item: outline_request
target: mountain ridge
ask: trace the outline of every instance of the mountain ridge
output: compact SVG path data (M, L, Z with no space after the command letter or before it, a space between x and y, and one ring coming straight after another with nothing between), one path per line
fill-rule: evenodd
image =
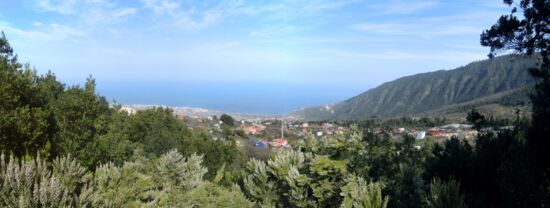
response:
M491 96L497 94L519 89L527 86L535 80L528 74L528 68L535 66L538 57L528 57L513 55L506 55L491 59L476 61L451 70L440 70L401 77L395 80L387 82L341 102L333 104L301 109L290 114L307 120L358 120L373 117L389 117L422 115L434 110ZM518 93L525 97L526 93Z

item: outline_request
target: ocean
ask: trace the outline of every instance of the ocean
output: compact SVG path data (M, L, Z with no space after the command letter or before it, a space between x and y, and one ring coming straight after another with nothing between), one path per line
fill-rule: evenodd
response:
M110 102L115 101L120 104L143 104L206 108L206 109L237 113L259 113L283 115L301 108L333 103L345 100L366 90L366 87L352 86L337 86L326 84L277 83L251 82L135 82L102 82L98 80L96 89L100 95L106 96Z

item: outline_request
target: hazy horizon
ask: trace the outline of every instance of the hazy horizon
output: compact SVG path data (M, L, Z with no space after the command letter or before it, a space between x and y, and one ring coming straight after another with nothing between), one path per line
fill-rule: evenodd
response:
M21 1L9 0L0 2L0 28L6 35L22 62L30 62L41 74L51 70L61 81L70 84L82 84L89 75L97 79L99 93L122 103L139 103L210 108L216 110L259 113L287 113L298 108L338 102L399 77L443 69L452 69L486 57L487 49L479 46L479 35L483 29L489 28L500 15L508 10L500 1L478 1L414 0L370 1L354 0L332 1L254 1L232 0L206 1L145 0L119 1L89 0L85 1L29 0ZM224 89L223 93L215 89Z
M150 83L131 84L122 82L104 82L96 79L98 92L110 101L125 105L137 104L158 105L165 105L173 107L193 107L232 113L273 114L282 115L301 108L310 107L342 101L363 91L359 88L337 87L328 86L324 87L295 84L281 83L221 83L217 82L207 83L203 82L199 83L187 82L157 83L148 82ZM134 86L132 87L122 87L126 85Z

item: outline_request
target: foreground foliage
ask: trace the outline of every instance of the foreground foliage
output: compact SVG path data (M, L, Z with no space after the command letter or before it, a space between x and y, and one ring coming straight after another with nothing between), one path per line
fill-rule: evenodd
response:
M164 154L159 160L126 162L123 166L116 166L112 163L103 164L93 172L86 170L73 157L64 157L56 159L52 165L38 157L22 161L12 157L6 159L4 154L1 155L0 190L0 207L7 207L206 207L226 204L235 207L252 207L252 203L245 198L238 187L227 188L216 185L203 179L206 169L201 165L203 157L194 155L185 159L178 151L174 150Z
M207 171L202 165L202 156L193 155L185 158L175 149L155 160L126 162L121 166L116 166L112 163L101 165L93 172L86 170L72 156L59 158L51 164L38 157L21 161L13 157L7 159L2 153L0 167L0 206L5 207L256 207L317 207L321 206L362 207L386 207L389 198L382 196L380 183L367 183L364 179L348 174L344 180L333 181L328 171L345 171L345 167L333 168L329 167L330 161L320 156L313 160L310 174L325 178L319 182L315 182L305 174L299 172L297 168L303 168L304 154L292 151L277 156L267 164L254 159L249 162L249 167L252 172L245 180L246 194L256 202L251 202L237 185L226 187L206 180L203 177ZM333 185L345 185L339 187Z
M20 64L3 35L0 39L0 147L3 152L0 156L0 207L467 207L550 207L549 152L550 72L549 43L546 29L549 17L550 3L546 0L523 0L516 4L511 0L505 0L507 4L520 6L525 18L520 19L515 16L517 8L513 9L512 15L503 16L496 25L482 35L482 44L491 47L492 52L509 48L528 55L540 53L541 64L530 71L538 81L532 96L533 116L530 123L518 117L512 130L492 129L481 114L472 109L469 119L481 132L474 141L465 141L454 138L439 143L430 139L421 142L408 135L395 140L384 133L374 134L369 122L352 126L349 134L316 138L312 136L298 142L294 149L278 153L265 160L247 159L232 141L214 141L204 134L190 130L175 118L170 109L159 108L142 111L132 116L120 111L120 106L110 106L106 99L95 92L95 82L91 77L83 87L73 86L68 87L57 81L53 74L39 75L27 65ZM427 127L437 122L422 121Z

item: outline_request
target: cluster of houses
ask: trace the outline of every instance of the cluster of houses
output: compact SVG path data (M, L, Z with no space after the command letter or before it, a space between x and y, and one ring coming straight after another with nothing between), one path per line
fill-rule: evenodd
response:
M258 135L262 133L266 128L266 126L261 124L257 124L255 123L251 125L247 125L244 123L242 123L240 127L243 131L249 135Z
M468 139L473 138L479 134L477 130L472 129L473 125L463 124L451 124L443 126L428 128L429 129L409 128L411 129L402 128L398 128L389 133L393 138L398 138L407 135L415 137L418 140L422 140L428 136L432 137L436 137L449 139L453 137L464 139ZM379 128L374 131L382 131Z
M245 132L248 137L243 140L249 139L248 143L252 143L256 148L286 148L291 147L287 139L291 138L299 139L308 135L313 135L317 137L322 137L326 135L343 135L348 129L329 122L315 123L317 122L304 122L296 121L282 122L279 120L259 120L249 121L241 120L240 125L236 128ZM418 141L428 137L444 138L448 139L455 137L462 139L469 139L477 136L478 131L474 130L472 125L464 124L451 124L442 126L424 129L418 128L397 128L388 133L394 138L399 138L406 135L415 137ZM187 123L190 128L198 128L207 129L217 140L216 132L221 132L221 122L211 115L207 117L199 117L195 115L185 116L181 113L174 114L178 119ZM123 106L120 110L132 115L136 113L138 109L133 107ZM373 128L374 133L381 133L383 128ZM267 139L258 139L260 136ZM279 127L281 132L279 133Z
M312 134L316 136L317 137L321 137L325 135L341 135L345 133L346 132L346 128L339 126L338 125L326 122L327 123L313 123L303 122L305 123L301 123L289 124L288 128L290 132L291 130L295 135L300 137L304 136L308 134Z
M263 149L268 148L290 148L290 146L288 142L288 139L281 138L277 138L270 141L266 140L258 140L254 142L254 146L257 148Z
M329 122L302 122L297 120L291 121L284 121L273 119L264 120L260 119L246 120L242 119L236 129L241 130L245 133L247 138L241 138L237 141L239 145L251 145L257 148L264 149L278 150L288 148L290 148L289 140L304 138L307 135L313 135L318 138L328 135L344 135L349 129ZM468 139L475 138L479 132L472 128L472 125L464 124L451 124L442 126L429 128L397 128L385 133L389 133L392 138L400 138L406 135L412 136L418 140L422 140L428 137L442 138L449 139L455 137L461 139ZM213 139L223 139L222 122L215 116L210 115L206 117L193 114L185 116L181 111L175 112L176 118L187 124L191 128L203 129L207 131L212 135ZM131 115L135 114L139 109L132 106L124 106L119 109ZM374 128L372 133L381 133L383 128ZM500 129L507 128L514 128L512 127L503 127ZM184 108L185 112L189 112L189 110Z
M276 149L291 148L287 138L286 140L283 134L279 135L281 130L281 126L277 126L275 122L269 120L265 121L259 121L241 120L239 126L234 129L238 130L242 130L246 134L246 138L240 138L236 140L238 146L243 146L248 145L253 146L257 148L264 149ZM278 136L280 137L272 140L266 138L273 138Z
M255 147L260 148L282 149L290 147L289 139L298 139L303 138L307 135L314 135L317 137L321 137L327 135L345 134L346 128L330 123L313 123L293 121L285 122L268 120L261 122L241 122L241 124L238 128L244 131L253 141ZM276 139L258 139L257 137L272 138ZM239 143L245 143L244 141Z

